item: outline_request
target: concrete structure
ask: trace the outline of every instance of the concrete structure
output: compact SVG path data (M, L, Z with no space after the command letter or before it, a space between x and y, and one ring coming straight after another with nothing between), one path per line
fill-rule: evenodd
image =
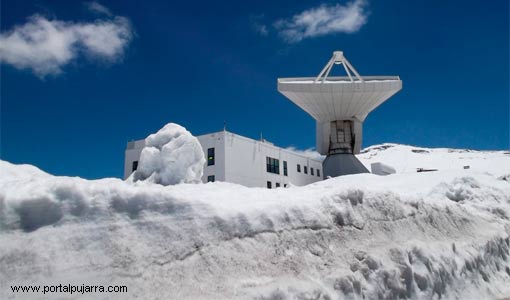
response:
M395 168L392 167L388 165L378 162L371 164L371 168L372 174L384 176L386 175L395 174L396 172Z
M328 157L323 162L324 176L333 176L369 172L354 155L360 152L362 141L362 124L369 113L400 90L402 86L402 82L398 76L368 76L361 77L343 55L342 51L335 51L332 57L317 77L283 78L278 78L278 90L294 103L312 116L316 121L316 142L319 153ZM328 77L334 65L343 65L347 77Z
M299 153L278 147L264 140L260 141L251 139L224 131L202 135L197 137L202 146L206 159L202 181L224 181L244 185L250 187L266 187L270 188L285 187L290 184L299 186L323 180L322 164L321 160L310 158ZM128 142L125 154L124 178L127 178L136 169L141 152L145 144L144 140Z

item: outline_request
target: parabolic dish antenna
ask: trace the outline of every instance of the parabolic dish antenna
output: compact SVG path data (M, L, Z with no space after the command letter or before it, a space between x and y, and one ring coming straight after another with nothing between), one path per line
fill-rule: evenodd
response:
M323 163L323 173L325 177L329 176L333 177L347 174L364 173L368 171L354 155L360 153L362 138L362 124L368 114L402 88L402 82L398 76L360 76L341 51L335 51L332 57L317 77L283 78L278 78L278 91L284 95L294 103L313 117L317 121L316 133L317 151L327 157ZM328 76L335 65L342 65L347 76L338 77Z

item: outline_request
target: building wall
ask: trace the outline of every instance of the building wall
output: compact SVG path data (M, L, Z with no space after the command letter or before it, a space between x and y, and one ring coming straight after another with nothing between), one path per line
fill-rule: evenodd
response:
M278 182L281 187L290 184L300 186L322 180L322 162L288 150L275 146L270 143L249 139L226 131L225 136L226 145L225 147L227 160L226 163L226 181L238 183L250 187L266 187L269 180L274 189ZM274 174L266 171L266 157L274 158L279 160L279 174ZM283 161L287 162L288 175L284 176ZM301 172L297 172L297 166L299 163L301 167ZM308 174L304 174L304 166L307 167ZM311 168L314 168L314 175L311 175ZM316 175L319 168L321 176Z
M132 169L133 163L134 162L139 160L140 156L142 150L145 145L145 140L137 140L139 141L134 141L128 142L127 147L125 151L124 175L124 179L125 179L130 176L133 171Z
M202 181L207 182L209 176L213 175L216 181L223 181L235 183L251 187L266 187L269 180L273 189L278 182L282 188L287 184L300 186L322 180L322 162L305 156L295 152L277 147L270 143L251 139L224 131L203 135L197 137L202 146L206 160ZM132 172L132 165L134 161L138 161L144 145L144 140L129 142L126 152L124 177L127 178ZM279 160L279 174L267 173L266 164L266 156ZM208 148L215 148L215 164L210 166L207 165ZM287 176L284 175L284 161L287 161ZM305 165L307 169L307 174L303 173ZM311 168L314 168L314 175L311 175ZM296 171L299 163L301 171ZM320 170L320 176L317 175L317 170Z
M208 182L208 176L214 176L216 181L225 181L225 141L223 132L218 132L199 136L197 137L202 147L206 161L204 168L204 173L202 177L202 182ZM215 155L215 159L214 165L207 165L208 148L214 148Z

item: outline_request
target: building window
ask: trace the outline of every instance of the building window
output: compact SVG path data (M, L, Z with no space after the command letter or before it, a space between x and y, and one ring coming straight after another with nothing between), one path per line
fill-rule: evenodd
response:
M284 176L288 176L287 161L283 161L283 174Z
M317 169L317 176L320 177L320 169Z
M271 181L267 181L267 188L269 189L273 188L272 187Z
M215 176L213 175L209 175L207 178L207 182L215 182Z
M132 172L136 171L138 166L138 161L133 161L132 164Z
M279 160L274 158L268 157L266 157L266 168L267 172L276 174L280 174L279 164Z
M284 188L287 188L288 186L288 184L284 184Z
M308 174L308 167L306 166L304 166L304 173L307 174Z
M297 164L297 172L301 173L299 172L301 172L301 168L300 164Z
M275 186L276 188L280 187L280 183L276 182L278 183L275 183Z
M314 174L314 169L312 168L310 168L310 172L313 177Z
M215 148L208 148L207 164L208 166L215 165Z

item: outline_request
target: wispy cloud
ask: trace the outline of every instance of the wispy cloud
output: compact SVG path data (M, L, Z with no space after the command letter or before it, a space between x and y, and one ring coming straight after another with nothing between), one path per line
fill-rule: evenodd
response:
M265 36L268 35L268 30L266 25L262 24L254 24L254 29L260 34Z
M128 19L123 17L113 16L87 23L66 22L57 20L52 20L40 15L35 15L30 17L26 23L15 27L9 31L0 33L0 62L11 65L18 69L28 69L41 78L47 76L61 73L63 67L81 55L97 58L111 62L115 62L122 58L123 54L133 35L132 28Z
M264 17L264 15L258 15L256 16L251 16L250 19L251 26L254 31L261 35L266 36L269 34L268 26L263 23Z
M278 20L274 24L280 35L285 41L292 43L298 42L304 39L336 33L353 33L359 31L362 26L367 22L367 12L366 10L367 4L366 0L355 0L344 5L339 4L333 5L321 5L317 7L306 10L287 19Z
M95 13L102 14L109 16L111 16L113 15L108 8L99 3L95 1L91 2L89 2L85 3L86 7L91 11Z

